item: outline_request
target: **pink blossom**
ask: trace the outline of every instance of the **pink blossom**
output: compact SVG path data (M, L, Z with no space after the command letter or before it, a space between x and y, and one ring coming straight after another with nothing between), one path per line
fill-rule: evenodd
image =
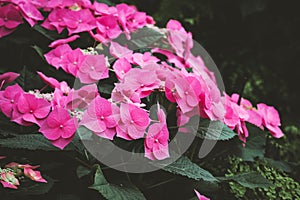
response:
M69 104L66 106L72 110L75 109L86 109L93 100L99 95L97 85L93 84L91 85L86 85L82 87L78 90L73 91L69 94L71 97L71 101L67 103Z
M10 72L5 72L7 73L0 74L0 90L4 84L8 84L15 80L18 76L19 78L19 74L18 73Z
M35 166L34 166L27 164L21 164L14 162L12 162L4 166L7 168L18 168L22 169L26 168L35 169L39 167L39 165Z
M0 38L10 34L11 33L16 29L16 27L23 23L23 20L21 15L19 11L15 6L11 4L7 4L7 5L0 7Z
M110 49L110 54L116 58L124 58L128 60L129 61L132 56L133 53L134 52L126 47L122 46L119 44L115 42L110 42L111 45L110 46L109 51Z
M53 145L61 149L64 149L66 145L67 145L71 142L73 138L78 125L76 120L75 118L71 118L67 110L63 108L59 107L56 107L49 115L40 126L39 130L46 138L50 140Z
M61 45L69 43L74 41L80 37L79 35L74 35L72 36L67 38L61 39L59 39L53 42L49 45L49 47L54 48L55 48Z
M114 7L110 7L107 5L103 3L98 3L100 2L95 1L93 5L94 11L95 14L98 15L115 15L117 13L117 9Z
M77 11L69 10L67 12L63 19L68 30L70 35L74 33L86 32L91 30L95 28L96 26L95 19L90 10L88 9L82 9Z
M273 136L273 137L278 138L282 137L283 135L283 131L278 127L281 126L279 114L277 110L272 106L267 106L266 104L262 103L261 103L257 105L258 112L262 117L262 122L263 126L265 126Z
M23 93L24 93L23 89L18 85L16 84L12 86L8 86L4 91L0 91L0 109L3 113L3 114L9 118L11 118L13 113L13 111L15 108L15 106L18 101L19 96Z
M32 4L26 1L21 1L23 2L18 3L18 7L19 7L21 11L23 16L25 19L30 25L32 28L37 22L38 21L43 20L44 18L43 16L37 8Z
M0 159L2 159L6 158L6 156L0 156Z
M46 60L49 64L53 66L57 69L58 69L64 66L65 69L66 67L65 68L66 63L65 58L66 54L70 53L71 52L72 54L72 50L71 47L67 44L63 44L65 45L61 45L50 51L44 55L46 59Z
M39 182L47 183L47 181L42 177L40 172L38 171L34 171L32 168L28 167L24 167L24 175L28 177L29 178L34 181Z
M93 32L90 32L91 36L98 41L104 43L106 43L112 39L114 39L118 37L122 32L117 21L116 17L109 15L105 16L102 16L98 18L97 19L97 23L96 34L93 34Z
M94 83L102 79L108 78L109 77L108 70L104 56L105 55L87 55L82 63L79 68L79 70L77 75L81 82L87 84Z
M152 56L150 52L145 52L144 54L138 53L134 53L132 56L133 64L143 67L144 67L150 64L156 63L160 60L154 56Z
M184 78L179 77L173 80L167 79L166 82L166 96L169 101L173 102L177 102L178 106L179 106L183 113L191 111L194 107L198 106L199 101L193 89Z
M165 159L169 157L168 145L169 133L167 128L165 124L159 123L155 123L151 125L150 126L147 133L145 141L145 157L150 158L148 159L154 160L156 159L161 160Z
M149 115L145 110L133 105L129 104L121 103L120 110L120 120L116 130L117 130L117 136L122 138L128 140L138 139L143 137L145 133L145 131L148 126L150 121L149 119Z
M42 80L48 85L53 88L57 88L61 85L60 84L55 78L45 76L42 72L37 72L37 73Z
M50 30L57 30L58 33L60 33L62 32L65 27L66 29L66 24L64 20L63 20L67 14L69 10L67 9L56 8L51 11L51 12L48 16L48 18L42 23L42 27L43 27Z
M113 66L114 71L116 75L119 80L122 80L127 72L132 68L130 63L129 63L127 59L123 58L121 58L116 60Z
M195 194L196 193L198 200L211 200L209 198L205 197L205 196L200 194L197 190L194 190Z
M86 57L79 48L76 49L70 52L66 53L62 60L63 65L62 66L63 70L68 73L71 74L76 77L78 76L78 73L79 69Z
M50 111L51 105L49 102L43 99L39 99L34 96L35 95L21 93L18 99L18 102L14 111L12 115L12 121L25 126L31 125L34 123L38 125L40 124L41 120L42 120L47 117Z
M95 134L101 137L106 138L112 140L116 133L116 127L118 123L119 119L119 108L111 103L107 100L103 98L98 96L93 100L88 108L85 112L83 116L83 118L80 124L86 127L91 130Z
M17 188L17 186L21 185L20 184L18 180L13 173L14 172L7 171L9 172L2 172L0 175L0 181L4 188L18 189Z

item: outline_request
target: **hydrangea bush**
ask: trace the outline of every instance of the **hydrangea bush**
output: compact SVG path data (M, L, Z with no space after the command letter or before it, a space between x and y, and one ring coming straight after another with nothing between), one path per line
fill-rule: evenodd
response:
M231 140L237 135L240 140L238 145L244 152L247 147L247 139L252 133L246 128L249 124L267 132L276 138L282 137L280 118L278 112L274 107L261 103L254 105L248 100L243 98L238 94L228 94L218 86L218 79L207 65L204 56L192 50L195 46L191 33L186 31L178 21L170 20L165 28L157 28L152 17L127 4L109 5L95 1L83 0L46 0L40 1L0 0L0 40L11 37L22 26L27 26L28 30L37 31L52 41L47 52L35 45L35 50L47 64L37 70L36 74L45 86L26 91L24 85L20 84L26 73L12 72L5 72L0 75L0 110L2 114L21 127L33 127L37 134L3 134L0 144L7 148L22 148L34 150L73 150L84 155L88 154L81 140L101 140L110 141L125 148L130 144L130 151L142 153L150 163L155 161L159 163L172 158L173 153L169 145L176 135L195 135L197 140ZM193 144L190 151L182 152L182 157L161 168L163 170L197 180L202 180L215 183L232 180L239 182L239 178L217 178L193 162L195 152L200 144ZM125 190L109 185L101 170L101 163L87 159L86 163L94 164L89 170L95 170L94 184L91 188L97 190L107 199L145 199L144 195L137 189ZM16 189L19 184L18 178L23 174L34 181L47 182L33 166L11 163L0 169L2 186ZM264 187L267 183L262 176L259 176L265 185L257 185L248 178L243 183L252 187ZM66 74L67 79L46 75L48 70ZM197 192L202 190L198 187L195 194L199 199L209 199ZM192 129L189 125L196 118L196 129ZM84 41L86 45L78 47L75 42ZM79 130L83 130L89 134L82 135ZM34 138L40 143L35 144ZM25 140L26 136L32 140Z

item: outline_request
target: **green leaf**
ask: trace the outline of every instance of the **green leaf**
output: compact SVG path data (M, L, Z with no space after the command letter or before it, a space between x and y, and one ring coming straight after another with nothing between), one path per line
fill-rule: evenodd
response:
M164 35L150 28L146 27L145 27L141 29L140 29L136 32L131 34L131 38L130 42L131 42L136 45L137 49L149 47L154 43L158 41L162 38L164 37Z
M245 147L241 146L239 146L239 156L245 161L254 161L256 157L257 158L263 158L265 153L266 135L263 131L258 128L249 125L248 127L249 133L250 136L248 138Z
M144 200L146 199L142 193L137 188L133 186L129 186L129 184L123 185L117 185L108 183L105 178L99 165L98 164L97 169L95 174L94 183L90 188L98 191L104 197L109 200Z
M49 33L49 31L48 31L39 25L36 25L32 28L37 31L43 35L50 40L53 41L56 39L52 37Z
M55 147L43 136L39 134L27 134L25 135L19 135L15 137L5 139L1 139L0 141L0 145L3 147L15 149L19 149L38 150L53 151L57 151L61 150Z
M116 5L109 0L96 0L97 2L107 4L105 5L112 6Z
M218 181L211 173L200 167L196 164L192 162L186 157L183 156L171 164L164 167L163 170L176 174L182 175L192 179L198 180L203 179L201 180L212 182L216 182Z
M237 182L243 186L249 188L253 189L256 188L262 188L269 187L273 184L272 183L257 172L244 172L246 173L241 173L233 176L227 177L225 178L228 180L232 180Z
M85 167L80 165L80 166L77 167L76 173L78 178L81 178L91 173L91 170Z
M108 84L102 84L98 85L98 90L100 93L107 94L111 94L113 89L114 89L114 85Z
M201 119L199 125L196 136L201 137L199 138L214 140L227 140L231 139L237 135L236 133L223 123L219 121L212 121L205 119Z
M270 158L265 158L265 159L271 166L281 170L289 173L292 170L288 163L284 161L280 161L274 160Z
M39 46L35 45L34 45L32 46L31 46L38 54L43 60L45 60L44 53L44 52Z
M37 73L34 73L29 70L25 65L22 70L19 72L20 76L16 79L16 83L17 83L26 91L31 89L35 89L40 87L44 85L39 77Z

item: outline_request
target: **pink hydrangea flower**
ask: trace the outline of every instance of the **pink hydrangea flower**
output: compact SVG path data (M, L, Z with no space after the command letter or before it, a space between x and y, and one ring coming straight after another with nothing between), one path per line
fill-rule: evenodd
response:
M273 136L273 137L278 138L282 137L284 135L282 131L279 127L281 124L279 114L277 110L272 106L267 106L266 104L262 103L261 103L257 105L257 107L258 111L262 117L262 122L263 126L265 126Z
M61 85L60 84L55 78L49 77L48 77L41 72L37 72L37 73L42 80L48 85L53 88L57 88Z
M197 190L194 190L194 192L195 192L198 199L199 200L211 200L205 196L200 194Z
M20 185L19 181L15 176L13 173L14 172L7 171L9 172L2 172L0 175L0 181L4 188L6 188L17 189L17 185L18 186Z
M80 124L91 130L93 133L101 137L106 138L110 140L112 140L116 133L116 127L118 123L119 119L119 108L107 100L103 98L98 96L91 103L87 110L85 112L83 116L83 118Z
M63 20L68 12L69 11L68 9L56 8L52 10L48 16L48 18L42 23L42 27L43 27L49 30L57 30L58 33L60 33L62 32L65 27L66 29L66 24L64 20Z
M79 35L74 35L67 38L61 39L59 39L54 41L48 46L51 48L55 48L61 45L69 43L74 41L80 37Z
M69 10L67 12L63 19L68 30L70 35L74 33L86 32L90 31L95 28L96 28L96 21L94 17L89 9L82 9L77 11Z
M4 84L8 84L15 80L18 76L19 78L19 74L18 73L10 72L5 72L7 73L0 74L0 89L2 88Z
M86 57L79 48L77 48L70 52L66 53L62 60L63 66L62 64L62 69L66 72L73 75L73 76L78 77L78 72L80 67L84 61Z
M64 149L72 140L78 126L77 120L75 118L71 118L67 110L63 108L57 107L49 114L49 115L40 126L39 132L41 132L46 138L50 140L53 145L61 149Z
M109 77L108 68L106 64L106 59L105 61L104 55L86 55L85 59L84 60L80 66L77 75L81 82L87 84L95 83L96 82L102 79L108 78Z
M97 2L96 0L93 5L93 7L95 15L115 15L117 13L117 9L116 8L112 6L113 7L110 7L106 4Z
M93 84L91 85L86 85L82 87L78 90L73 91L69 94L71 99L72 100L68 103L67 108L70 108L71 110L78 109L86 109L93 100L99 95L97 85Z
M133 51L124 46L122 46L119 44L115 42L110 42L110 49L109 47L110 53L111 55L116 58L123 58L130 62L131 62L132 58Z
M165 114L162 109L161 110L158 103L157 113L157 117L159 122L151 125L150 126L147 133L144 144L145 150L145 157L146 157L152 160L161 160L165 159L169 157L168 142L169 137L169 133L166 122L166 118Z
M35 95L29 94L21 93L18 99L17 105L15 107L14 111L12 115L12 121L25 126L32 125L33 123L39 125L41 121L45 118L46 118L50 111L51 105L49 102L43 99L39 99L34 96Z
M10 34L11 33L16 29L16 27L23 23L23 20L19 10L12 4L8 4L4 6L1 6L0 9L0 38Z
M97 19L97 23L96 34L95 34L92 32L90 32L91 36L98 41L104 43L106 43L112 39L114 39L118 37L122 32L117 21L116 17L115 17L111 15L106 15L108 16L102 16L98 18Z
M25 19L30 25L32 28L37 22L38 21L45 19L38 9L34 5L27 1L22 1L17 4L20 9L22 14Z
M145 52L144 54L138 53L134 53L132 56L133 64L143 67L144 67L151 64L156 63L160 60L154 56L152 56L150 52Z
M119 58L121 59L116 60L113 66L114 71L116 75L119 80L122 80L127 72L132 68L130 63L129 63L127 59L123 58Z
M53 66L57 69L58 69L64 66L65 69L65 58L66 54L71 53L72 53L73 50L72 49L68 44L63 44L65 45L61 45L50 51L44 55L46 60L49 64Z
M42 177L40 172L38 171L34 171L32 168L28 167L24 167L24 175L31 179L32 180L36 182L48 183L47 182L43 177Z
M12 86L8 86L4 91L0 91L0 109L4 115L11 119L13 112L15 105L18 101L20 94L24 93L23 89L18 85L16 84Z
M117 136L124 139L129 140L138 139L144 137L145 131L148 126L150 122L149 115L145 110L136 106L129 104L121 103L120 110L120 120L116 130L117 130Z

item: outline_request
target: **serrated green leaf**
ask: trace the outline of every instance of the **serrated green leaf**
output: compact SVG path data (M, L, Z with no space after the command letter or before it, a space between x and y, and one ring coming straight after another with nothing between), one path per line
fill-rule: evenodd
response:
M164 35L150 28L146 27L143 27L145 28L140 29L136 32L131 34L131 38L130 42L131 42L136 45L137 49L149 47L149 46L158 41L162 38L164 37Z
M123 185L117 185L108 183L105 178L99 165L98 164L97 169L95 174L94 183L90 188L98 191L104 197L109 200L144 200L146 199L142 193L137 188L133 186L129 186L129 184Z
M283 161L279 161L269 158L265 158L265 159L271 166L286 172L291 172L292 169L291 168L287 162Z
M204 169L200 167L196 164L192 162L186 157L183 156L171 164L164 167L163 170L176 174L182 175L192 179L198 180L203 179L201 180L212 182L216 182L218 181L211 173Z
M217 140L227 140L231 139L237 135L236 133L223 123L219 121L212 121L205 119L201 119L199 123L199 125L196 136L204 139Z
M232 180L237 182L243 186L249 188L253 189L256 188L262 188L269 187L273 184L272 183L257 172L245 172L247 173L243 173L228 177L225 178L228 180Z

